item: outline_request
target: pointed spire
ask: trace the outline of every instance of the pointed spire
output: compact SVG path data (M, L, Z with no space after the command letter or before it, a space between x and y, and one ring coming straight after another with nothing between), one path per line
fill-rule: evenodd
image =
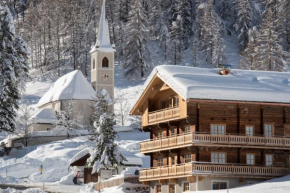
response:
M107 19L106 18L106 0L103 0L102 11L100 19L99 27L98 31L98 35L96 45L97 48L112 48L112 44L110 42L109 28Z

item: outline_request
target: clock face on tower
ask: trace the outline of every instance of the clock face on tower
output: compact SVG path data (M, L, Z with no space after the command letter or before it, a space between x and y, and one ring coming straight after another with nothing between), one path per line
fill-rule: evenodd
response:
M109 81L109 74L107 73L101 73L101 80L103 81L107 81L105 82Z

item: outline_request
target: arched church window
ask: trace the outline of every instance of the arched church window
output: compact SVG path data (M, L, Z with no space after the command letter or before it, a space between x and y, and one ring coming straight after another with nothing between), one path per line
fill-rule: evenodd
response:
M104 57L102 61L102 68L108 68L109 66L109 61L107 57Z
M93 69L95 69L95 59L93 59Z

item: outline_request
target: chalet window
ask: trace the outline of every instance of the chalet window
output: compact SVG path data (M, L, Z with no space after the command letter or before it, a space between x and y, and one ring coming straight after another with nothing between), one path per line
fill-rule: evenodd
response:
M268 137L272 137L273 129L273 125L267 124L265 124L265 136Z
M93 69L95 69L95 59L93 59Z
M108 68L109 66L109 61L107 57L104 57L102 61L102 68Z
M163 134L162 130L161 132L160 130L157 134L157 138L161 139Z
M246 157L247 158L246 161L248 165L254 165L255 163L255 155L253 154L247 154Z
M216 135L225 135L225 125L218 125L212 124L211 127L211 134Z
M184 133L190 133L191 132L190 127L190 125L186 125L188 126L185 126L184 131Z
M175 165L175 156L171 156L171 165Z
M172 107L172 99L168 99L170 100L167 100L167 107L170 108Z
M162 101L161 104L161 108L164 109L165 109L167 105L166 106L166 101Z
M156 185L156 193L162 193L161 189L161 185Z
M172 127L171 130L171 136L174 136L175 134L175 127Z
M273 166L273 155L271 154L266 154L266 166Z
M190 190L189 187L189 183L187 182L186 181L183 185L183 191L186 192Z
M163 166L163 158L157 158L157 166Z
M173 105L174 107L178 107L179 105L179 97L173 97Z
M212 182L212 190L214 190L227 189L228 187L226 186L228 186L227 182L219 182L216 181Z
M175 184L170 184L169 187L169 193L175 193Z
M252 126L246 126L246 135L249 136L253 136L254 134L254 127Z
M191 154L185 154L184 157L184 163L190 163L191 161Z
M214 163L222 163L222 164L226 163L226 154L224 153L211 153L211 162Z

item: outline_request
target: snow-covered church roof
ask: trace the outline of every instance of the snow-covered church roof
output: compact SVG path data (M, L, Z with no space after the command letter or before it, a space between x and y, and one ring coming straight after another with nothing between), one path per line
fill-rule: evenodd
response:
M45 123L52 124L56 123L57 119L56 118L55 110L51 108L45 108L41 109L37 112L31 116L30 121L31 119L32 123Z
M50 88L43 96L39 101L37 106L41 106L43 105L54 101L63 100L68 100L72 99L77 100L92 100L96 99L96 93L95 91L87 80L79 69L74 71L69 73L59 78Z
M230 75L219 75L219 69L200 68L183 66L163 65L155 67L145 83L144 87L137 98L138 101L155 75L158 77L176 92L185 99L199 99L237 101L260 102L285 103L290 103L290 72L274 72L264 71L244 70L232 69Z
M112 45L110 41L109 28L108 21L106 18L106 2L107 1L103 0L102 9L99 25L97 38L96 45L92 48L91 53L97 50L105 52L114 52L115 50Z

